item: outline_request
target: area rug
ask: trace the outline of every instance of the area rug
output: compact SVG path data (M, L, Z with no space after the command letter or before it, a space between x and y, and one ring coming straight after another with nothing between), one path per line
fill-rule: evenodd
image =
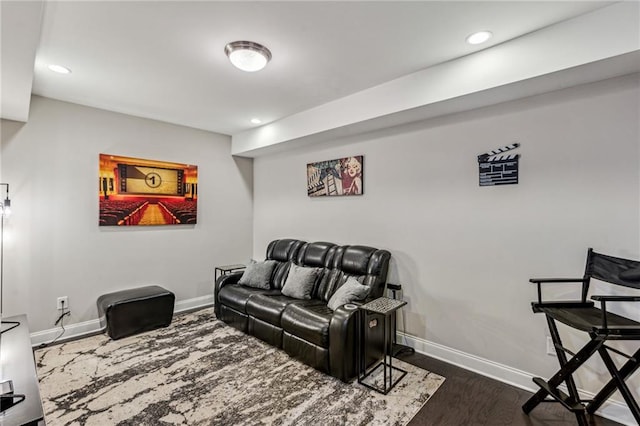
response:
M409 372L386 397L355 382L344 383L293 359L284 352L236 330L215 318L212 309L204 309L197 312L176 316L170 327L114 341L104 334L37 350L35 354L47 426L66 425L392 425L406 425L443 382L444 378L396 359L393 363Z

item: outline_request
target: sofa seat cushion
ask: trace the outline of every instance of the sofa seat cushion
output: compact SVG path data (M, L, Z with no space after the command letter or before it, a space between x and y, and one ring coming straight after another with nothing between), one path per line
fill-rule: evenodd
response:
M325 302L314 300L306 304L291 304L286 307L282 315L281 323L284 330L315 345L325 348L329 348L329 328L333 312L332 310L328 308Z
M246 313L246 305L250 297L267 293L274 293L279 294L279 291L275 290L268 290L252 288L237 284L229 284L221 288L218 295L218 299L220 303L236 310L242 313Z
M281 327L281 316L287 306L291 304L298 304L303 305L313 303L313 301L296 299L277 293L278 294L272 292L265 294L257 294L253 296L247 301L246 308L246 312L251 316L273 325Z

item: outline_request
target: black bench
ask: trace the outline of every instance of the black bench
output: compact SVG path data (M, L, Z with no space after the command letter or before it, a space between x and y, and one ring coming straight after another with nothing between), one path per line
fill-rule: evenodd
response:
M114 340L163 327L170 325L173 315L175 296L172 292L158 286L147 286L134 289L120 291L103 295L98 298L97 305L102 329L106 328L108 335Z

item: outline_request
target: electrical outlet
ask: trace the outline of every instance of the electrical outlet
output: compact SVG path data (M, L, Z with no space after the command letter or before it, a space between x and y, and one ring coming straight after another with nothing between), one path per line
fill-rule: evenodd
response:
M57 297L57 308L58 310L69 309L68 298L67 296Z
M546 353L549 355L555 356L556 354L555 347L553 341L551 337L547 336L546 340L546 344L547 348L546 349Z

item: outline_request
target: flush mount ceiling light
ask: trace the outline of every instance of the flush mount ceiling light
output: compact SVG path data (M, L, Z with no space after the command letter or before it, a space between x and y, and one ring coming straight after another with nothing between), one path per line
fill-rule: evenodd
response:
M493 34L489 31L480 31L469 35L466 39L467 43L474 45L480 44L483 43L491 38Z
M71 72L71 70L70 69L60 65L52 64L48 66L48 69L54 72L62 74L70 74Z
M262 120L257 118L253 118L249 121L253 124L261 124L262 122Z
M271 52L266 47L254 42L246 41L236 41L226 45L224 50L232 64L243 71L252 72L258 71L264 68L271 58Z

